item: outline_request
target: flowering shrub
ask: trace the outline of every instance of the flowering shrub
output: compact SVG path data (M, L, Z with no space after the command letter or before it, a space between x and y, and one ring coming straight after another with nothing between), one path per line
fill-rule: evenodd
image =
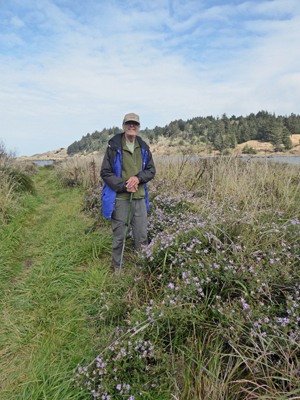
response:
M94 396L108 398L148 396L144 384L151 381L151 370L155 378L162 376L162 381L156 380L152 398L158 398L160 392L168 399L167 391L162 384L169 382L168 390L176 394L178 398L254 399L264 395L291 393L298 388L300 323L300 222L293 212L298 194L296 186L291 188L287 210L281 207L276 210L269 197L264 201L263 194L258 198L234 194L231 187L221 195L218 189L205 186L201 194L197 185L193 181L193 190L187 190L189 180L177 181L176 190L173 182L161 177L148 185L151 204L148 222L149 245L141 251L140 267L126 273L99 303L99 323L103 328L118 323L119 335L112 346L103 351L97 361L100 367L78 371L78 375L86 378L85 385ZM213 367L209 361L217 356L215 351L210 349L216 341L220 341L218 362ZM200 349L205 331L210 339L208 349ZM263 189L272 187L266 177L263 184ZM154 353L167 360L164 364ZM106 372L99 375L99 368L104 371L103 362ZM153 345L154 355L148 352ZM95 206L91 199L90 211ZM208 371L202 381L203 371ZM139 342L144 348L137 347ZM250 178L246 173L245 180Z
M209 201L209 212L194 212L187 211L183 218L178 218L169 208L168 219L164 230L155 228L161 225L161 217L164 213L162 204L168 204L168 197L160 194L159 201L161 213L156 212L155 201L150 219L154 237L148 247L142 251L145 273L151 278L153 287L160 291L163 295L157 302L156 315L172 320L173 325L177 326L176 334L181 336L181 346L193 334L197 337L207 325L215 327L216 332L240 355L248 347L248 366L251 379L259 379L276 374L285 379L291 360L296 361L299 354L300 324L300 281L299 277L300 257L300 221L296 218L290 218L282 212L269 209L261 209L254 218L249 219L249 212L236 209L230 202L221 205L215 202ZM292 389L297 387L297 374L289 377ZM188 328L195 321L198 326L192 333ZM292 352L293 356L287 357Z
M208 315L210 321L215 320L224 324L226 336L235 336L235 329L227 330L230 324L249 323L249 334L259 335L258 329L263 329L265 338L267 332L280 336L288 334L295 341L300 335L299 321L300 315L298 306L300 282L298 277L299 255L300 223L298 219L287 220L283 213L266 211L260 213L260 220L248 222L246 213L236 210L234 218L224 210L213 213L215 207L211 207L209 219L201 214L179 220L169 214L170 224L166 224L166 229L156 234L149 245L142 253L146 270L150 271L153 280L163 286L169 302L174 305L181 305L180 312L185 307L200 308L199 313L203 316ZM248 236L236 236L236 231L244 231ZM293 303L293 307L286 309L285 304ZM159 204L165 204L160 195ZM271 217L277 221L267 222ZM150 217L157 217L157 212ZM151 223L156 226L154 219ZM161 221L159 216L158 225Z
M115 340L101 355L97 357L93 365L92 369L86 367L78 366L75 381L78 385L83 381L87 389L94 397L108 400L125 398L131 400L145 397L145 395L151 395L157 384L160 379L158 369L156 365L156 359L154 351L154 347L152 343L139 338L131 340Z
M102 185L98 185L94 187L93 186L86 190L85 196L83 200L84 209L88 212L91 217L98 219L100 218L102 214L102 210L101 195L103 186Z

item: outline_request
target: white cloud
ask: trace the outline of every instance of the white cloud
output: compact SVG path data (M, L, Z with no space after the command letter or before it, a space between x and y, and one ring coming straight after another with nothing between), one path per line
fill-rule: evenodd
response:
M25 24L19 27L27 31L23 36L12 33L0 33L0 39L8 40L11 46L21 46L20 54L0 52L0 73L3 78L0 84L0 104L3 115L1 136L13 147L18 146L20 153L31 154L69 145L88 132L120 124L124 113L134 111L141 114L143 126L165 125L173 119L194 117L198 115L245 114L263 109L282 114L296 112L300 94L300 85L297 67L300 57L297 41L300 23L295 1L291 0L288 7L284 9L285 1L247 2L234 7L230 5L211 7L197 1L174 1L170 9L168 2L153 1L147 8L144 2L132 1L124 3L113 1L106 5L98 3L90 9L92 2L88 1L80 14L81 3L72 3L72 8L67 9L67 0L63 9L50 0L25 4L30 11L16 17ZM286 11L292 14L289 18L280 18Z
M287 1L279 0L274 0L272 1L264 1L260 3L260 2L254 4L250 1L250 5L253 11L256 12L266 15L269 17L275 17L279 18L283 15L285 15L288 13L297 13L299 16L299 4L298 0L291 0Z
M3 33L5 34L0 33L0 45L4 48L12 48L16 46L21 46L25 43L24 42L17 34L13 33Z
M21 21L17 16L13 16L15 17L12 17L10 21L13 27L18 28L20 28L24 26L25 25L23 21Z

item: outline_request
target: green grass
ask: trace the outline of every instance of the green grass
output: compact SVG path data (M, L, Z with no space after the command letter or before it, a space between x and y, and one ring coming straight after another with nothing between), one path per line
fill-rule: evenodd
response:
M79 189L67 190L61 189L53 171L41 168L35 179L37 195L25 197L22 212L13 221L2 230L0 252L1 256L0 305L1 318L0 335L0 368L1 372L0 385L0 399L81 399L80 388L73 388L70 378L73 376L72 369L81 361L94 351L94 341L98 333L95 322L95 312L89 312L98 302L103 285L109 282L110 276L106 253L110 247L110 236L100 232L85 233L86 229L92 222L80 211L82 194Z

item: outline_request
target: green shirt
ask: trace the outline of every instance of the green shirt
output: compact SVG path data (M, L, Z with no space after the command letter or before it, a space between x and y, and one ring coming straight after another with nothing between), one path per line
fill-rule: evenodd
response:
M135 142L126 142L126 145L129 150L132 154L134 154L134 150Z
M143 164L140 145L136 139L134 143L126 142L124 134L122 140L122 165L121 178L126 182L129 178L138 174L142 169ZM138 186L138 190L133 194L133 199L140 199L145 197L145 189L143 184ZM123 193L118 193L117 196L118 199L130 199L130 192L125 192ZM131 151L130 147L134 149Z

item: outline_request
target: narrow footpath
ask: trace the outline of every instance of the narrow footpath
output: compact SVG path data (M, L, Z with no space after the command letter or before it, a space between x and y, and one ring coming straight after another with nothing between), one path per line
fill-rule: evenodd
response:
M107 233L91 232L87 228L93 224L81 210L82 192L78 189L62 189L58 181L54 170L40 167L38 175L34 178L37 191L36 195L27 197L25 211L1 231L0 258L1 262L0 275L0 399L49 400L81 399L79 389L72 386L73 369L93 352L94 340L97 334L95 320L97 319L100 294L111 278L108 261L111 238Z

